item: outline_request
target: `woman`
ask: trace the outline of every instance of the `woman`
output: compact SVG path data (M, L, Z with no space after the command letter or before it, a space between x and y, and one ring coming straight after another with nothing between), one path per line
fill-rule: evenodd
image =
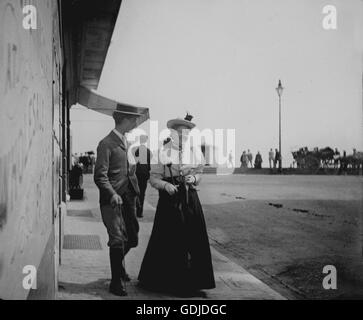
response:
M161 153L159 164L152 167L150 181L151 185L159 191L159 199L155 216L153 229L147 249L141 267L139 277L140 285L150 290L157 291L162 291L184 296L203 295L199 290L215 288L215 283L209 243L203 212L196 189L196 186L200 183L203 167L201 151L192 150L187 144L189 132L196 125L191 122L192 116L188 115L185 119L173 119L168 122L168 128L172 130L171 139L167 140Z
M248 160L246 151L243 151L240 161L241 161L241 168L247 168L248 166Z
M258 152L255 158L255 163L254 165L255 169L261 169L262 167L262 161L263 163L262 157L259 151Z

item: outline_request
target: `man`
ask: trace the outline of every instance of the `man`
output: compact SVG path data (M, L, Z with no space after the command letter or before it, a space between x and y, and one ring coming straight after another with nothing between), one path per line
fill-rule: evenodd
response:
M269 152L269 164L271 170L274 163L275 155L273 149L271 148Z
M234 164L233 163L233 155L232 150L231 150L228 157L228 163L227 167L229 168L233 168Z
M116 125L114 130L99 143L97 150L97 158L95 167L94 180L99 189L100 195L100 204L102 219L109 236L109 240L108 244L109 248L111 271L112 277L109 289L111 293L120 296L127 296L123 281L130 281L124 266L124 258L130 249L138 246L138 239L139 225L136 216L136 200L139 193L139 189L137 179L135 173L135 166L129 163L127 141L125 137L125 133L133 129L136 125L137 113L127 112L120 111L118 107L113 116Z
M249 167L253 168L253 155L249 149L248 150L247 156L248 160L248 165L246 166L251 166Z
M278 164L279 164L280 158L280 154L278 149L275 149L275 155L274 164L274 168L275 170Z
M334 159L334 168L338 168L339 163L340 159L340 153L336 147L335 150L333 157Z
M135 158L137 163L136 168L136 174L140 191L139 201L137 203L137 217L142 219L143 215L143 209L145 194L147 187L147 183L150 177L150 172L151 168L150 164L152 156L151 151L145 146L149 138L145 135L140 135L140 146L136 148L135 153Z
M347 155L345 150L343 151L343 155L340 159L340 163L339 172L337 173L341 174L344 173L346 176L347 172L348 165L347 160Z
M82 154L82 158L81 156L80 160L83 165L83 171L86 175L88 173L89 159L87 154Z

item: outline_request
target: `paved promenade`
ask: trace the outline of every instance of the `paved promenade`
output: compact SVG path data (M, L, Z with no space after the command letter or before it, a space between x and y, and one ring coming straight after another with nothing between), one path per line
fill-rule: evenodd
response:
M59 271L59 285L58 300L82 300L86 299L95 300L119 300L131 299L138 300L177 299L176 297L159 294L143 290L137 286L137 276L152 228L152 223L140 221L140 243L138 247L130 252L126 259L126 267L128 272L133 280L127 285L128 297L117 297L108 293L108 286L110 279L110 273L107 242L107 234L101 220L98 205L98 192L92 181L92 176L86 175L84 184L86 197L84 201L73 201L68 203L68 213L65 219L65 245L67 249L62 250L62 264ZM285 299L282 296L238 265L225 257L212 247L212 254L217 288L206 291L207 299ZM148 202L144 210L155 210Z

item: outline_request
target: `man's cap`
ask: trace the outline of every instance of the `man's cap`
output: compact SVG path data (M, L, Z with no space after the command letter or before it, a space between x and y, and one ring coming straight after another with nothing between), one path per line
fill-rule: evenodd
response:
M140 114L136 108L132 106L118 104L115 110L114 109L114 113L123 114L127 115L140 116Z

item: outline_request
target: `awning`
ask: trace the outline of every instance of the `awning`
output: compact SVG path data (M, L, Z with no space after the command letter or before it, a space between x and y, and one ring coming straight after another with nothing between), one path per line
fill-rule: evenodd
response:
M79 96L78 103L95 111L108 115L112 116L114 110L118 108L124 111L138 113L139 115L137 122L137 126L141 125L141 124L149 119L149 109L147 108L139 107L115 101L108 98L102 96L95 91L81 86L79 90Z
M66 80L66 88L69 106L78 103L88 108L111 116L118 105L122 110L136 112L140 114L137 126L149 119L149 112L147 108L142 108L111 100L98 94L95 90L97 90L110 43L121 4L122 0L104 0L100 1L78 0L62 0L62 22L65 58L66 63L65 66L67 70L66 74L71 75Z

